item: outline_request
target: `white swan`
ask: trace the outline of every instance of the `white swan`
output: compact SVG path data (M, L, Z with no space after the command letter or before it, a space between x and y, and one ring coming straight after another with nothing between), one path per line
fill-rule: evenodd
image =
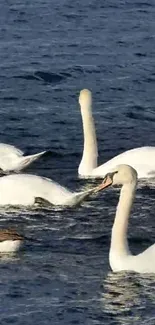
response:
M16 206L20 205L27 206L31 206L36 203L40 203L42 205L56 205L73 206L81 202L92 193L94 192L94 189L90 189L83 191L74 193L62 186L48 178L45 178L40 176L29 174L13 174L1 177L0 178L0 205L11 205Z
M155 173L155 147L143 147L132 149L118 155L107 162L98 167L97 166L97 161L98 153L96 135L94 122L92 114L92 96L90 90L85 89L80 92L79 103L81 108L81 112L83 125L84 139L84 146L82 159L78 171L79 175L86 177L93 177L104 176L112 168L119 164L128 164L137 170L138 174L138 178L152 177Z
M24 237L20 235L15 231L12 229L1 229L0 232L0 253L9 253L13 252L18 251L22 244L23 244L24 238Z
M141 273L155 273L155 244L151 246L143 252L137 255L132 255L130 251L128 246L127 235L128 221L133 202L134 197L137 183L137 174L136 170L131 167L127 165L118 165L114 170L114 171L106 175L102 184L97 188L101 190L111 185L118 184L122 185L119 201L116 212L114 224L112 229L111 244L109 256L110 265L113 271L116 272L120 271L127 270L133 271Z
M0 167L1 171L6 172L15 171L17 172L25 168L44 154L45 154L46 151L41 152L36 154L26 156L25 157L23 152L14 146L12 145L1 143L0 144Z

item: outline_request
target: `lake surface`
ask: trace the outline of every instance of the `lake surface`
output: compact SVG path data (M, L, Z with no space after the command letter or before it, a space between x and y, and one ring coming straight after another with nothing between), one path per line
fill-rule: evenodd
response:
M114 0L97 1L45 0L32 1L28 0L1 0L0 7L0 136L1 142L13 144L29 153L45 150L51 150L49 154L33 164L27 171L48 177L73 190L89 185L89 180L78 180L77 170L81 157L83 145L82 127L78 99L80 89L87 88L92 90L94 102L93 109L97 130L99 149L99 164L123 151L138 146L155 145L155 36L155 4L153 0L130 1ZM109 189L76 209L57 209L52 211L40 210L30 211L6 210L0 211L0 227L14 227L29 238L24 248L16 257L0 259L0 324L10 324L96 325L155 324L155 276L127 273L113 274L110 269L108 259L111 229L119 192L113 189ZM132 250L135 254L155 242L155 187L153 182L139 184L129 230L129 242Z

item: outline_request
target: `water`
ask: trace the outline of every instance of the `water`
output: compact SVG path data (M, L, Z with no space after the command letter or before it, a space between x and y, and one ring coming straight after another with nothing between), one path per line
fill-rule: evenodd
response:
M7 1L1 0L0 7L0 101L1 123L0 134L1 142L11 143L30 153L45 150L51 150L48 156L41 159L29 168L29 172L47 176L74 190L84 186L87 181L78 180L77 171L82 151L82 132L78 101L79 92L83 87L93 90L95 120L97 129L99 148L99 159L102 163L124 150L143 145L155 145L154 127L155 123L155 75L154 71L155 7L153 0L129 1L76 1L64 0L60 2L45 0L31 1L11 0ZM77 209L47 211L43 210L31 211L5 210L1 211L0 227L12 226L30 238L26 243L24 250L15 257L0 260L0 324L59 324L65 325L78 324L82 325L155 324L155 297L154 293L155 283L155 276L123 273L114 274L110 271L108 259L111 228L119 191L108 190ZM155 194L154 185L140 184L138 189L129 229L129 242L132 250L135 254L155 242L154 228L155 224L154 218Z

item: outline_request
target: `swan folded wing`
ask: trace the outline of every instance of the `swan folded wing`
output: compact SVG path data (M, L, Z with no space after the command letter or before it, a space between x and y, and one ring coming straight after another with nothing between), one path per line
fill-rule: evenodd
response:
M23 152L15 147L14 146L0 143L0 168L4 171L14 170L14 167L16 167L20 158L23 156Z
M63 187L50 179L39 176L27 174L13 174L0 178L0 205L34 205L36 197L40 197L48 201L52 204L57 205L61 205L65 204L68 199L72 196L72 192Z
M12 151L12 146L11 145L11 149L10 151L8 147L6 150L1 150L1 146L0 149L0 168L4 171L17 171L17 172L25 168L33 162L38 159L47 152L45 151L39 153L26 156L23 156L23 152L22 152L14 147Z
M22 156L24 153L24 152L12 145L1 143L0 144L0 155L7 155L11 153L14 154L18 156Z
M36 203L43 204L43 205L47 203L51 205L72 206L76 205L82 202L86 198L95 192L94 188L79 192L74 193L70 191L66 188L55 182L50 179L35 175L27 174L13 174L0 178L0 205L15 205L13 206L21 205L30 206Z
M91 175L92 177L103 176L103 177L114 168L118 165L121 164L127 164L133 167L138 173L138 178L142 178L154 176L153 170L155 173L155 163L154 165L155 157L155 147L141 147L139 148L135 148L119 154L103 164L93 170Z
M17 156L13 153L12 153L7 154L3 155L2 156L0 152L0 167L2 170L8 172L6 171L11 171L15 170L18 165L19 159L19 157L22 158L20 157L22 156Z

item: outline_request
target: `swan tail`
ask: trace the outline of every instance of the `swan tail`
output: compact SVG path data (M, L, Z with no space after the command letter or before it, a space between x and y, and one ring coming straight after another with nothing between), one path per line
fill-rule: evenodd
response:
M25 156L20 157L20 161L18 166L16 170L17 171L19 171L25 168L35 161L36 160L40 158L40 157L46 153L46 151L44 151L36 154Z

